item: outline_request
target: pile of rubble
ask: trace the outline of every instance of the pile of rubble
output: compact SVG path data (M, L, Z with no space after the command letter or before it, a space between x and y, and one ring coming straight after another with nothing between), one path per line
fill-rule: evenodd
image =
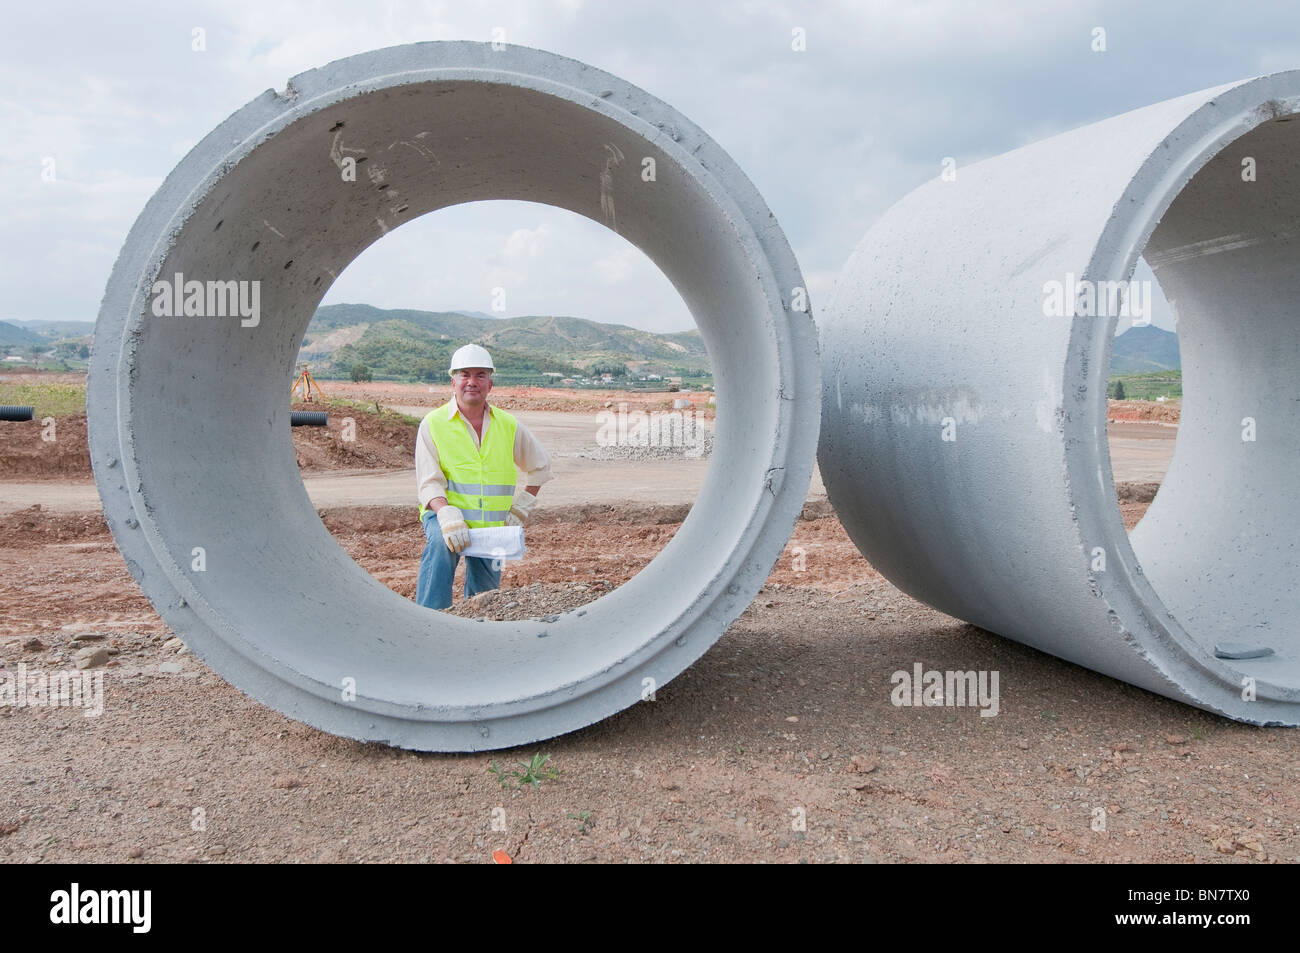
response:
M549 622L555 621L559 614L585 605L605 595L615 587L611 582L600 580L570 583L536 583L519 588L490 590L458 603L446 611L451 615L494 621L537 619Z
M658 445L643 446L632 443L618 443L577 452L576 456L594 460L638 461L647 460L675 460L708 459L713 449L714 437L706 428L699 426L686 440L663 441Z

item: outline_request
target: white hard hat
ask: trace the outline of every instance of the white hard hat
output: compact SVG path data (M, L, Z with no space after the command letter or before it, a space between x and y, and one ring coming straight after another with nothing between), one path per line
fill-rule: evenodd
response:
M482 368L495 369L489 352L478 344L468 344L458 349L452 357L449 369L449 374L454 374L458 369L469 368Z

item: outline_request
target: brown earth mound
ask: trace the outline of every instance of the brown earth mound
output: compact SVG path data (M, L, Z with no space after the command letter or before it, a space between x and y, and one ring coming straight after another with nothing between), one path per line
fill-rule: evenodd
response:
M299 467L306 472L361 468L382 469L403 469L413 466L417 426L390 412L377 413L359 408L330 408L327 427L293 427L294 446ZM292 409L310 411L322 409L318 405L299 402L292 405Z
M1181 411L1181 398L1164 402L1129 400L1120 401L1108 400L1108 419L1116 421L1152 421L1175 424L1179 423Z
M329 410L328 427L294 427L292 434L298 465L304 473L345 469L402 469L412 467L417 427L391 412L376 413L358 408L335 408ZM23 481L91 479L92 472L88 446L86 413L56 417L50 427L38 420L5 423L0 429L0 479ZM293 410L319 410L318 404L295 403Z
M85 412L74 415L56 417L47 425L39 418L22 422L7 422L0 425L0 479L23 481L49 479L88 478L92 475Z

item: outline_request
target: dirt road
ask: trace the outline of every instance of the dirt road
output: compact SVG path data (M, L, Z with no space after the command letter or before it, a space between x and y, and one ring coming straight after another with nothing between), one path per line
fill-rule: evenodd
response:
M592 502L615 503L623 501L670 504L693 502L704 480L709 461L700 459L628 461L587 459L577 454L594 449L599 425L595 411L588 413L521 411L517 414L552 453L555 479L544 488L539 505L543 510ZM311 500L318 508L351 505L413 505L415 490L414 466L383 471L365 467L305 473L304 482ZM1111 423L1109 438L1115 481L1160 482L1172 456L1177 429L1164 424L1144 423ZM0 513L24 509L36 503L53 512L71 513L97 511L100 503L92 481L85 475L54 480L7 480L0 484ZM824 500L827 494L816 469L807 499ZM421 409L413 405L385 405L403 412L415 412Z

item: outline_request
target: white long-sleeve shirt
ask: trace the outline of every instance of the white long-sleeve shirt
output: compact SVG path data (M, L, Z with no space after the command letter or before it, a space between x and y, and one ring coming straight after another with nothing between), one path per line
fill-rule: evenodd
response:
M447 496L447 478L440 465L438 451L431 437L427 426L419 426L415 453L417 488L417 499L428 508L435 498ZM515 465L524 475L523 486L540 486L552 478L549 455L521 421L517 421L513 451ZM481 440L485 438L492 423L494 410L489 403L484 415L482 438L460 411L454 398L448 405L447 419L458 417L467 429L476 446L481 446Z

